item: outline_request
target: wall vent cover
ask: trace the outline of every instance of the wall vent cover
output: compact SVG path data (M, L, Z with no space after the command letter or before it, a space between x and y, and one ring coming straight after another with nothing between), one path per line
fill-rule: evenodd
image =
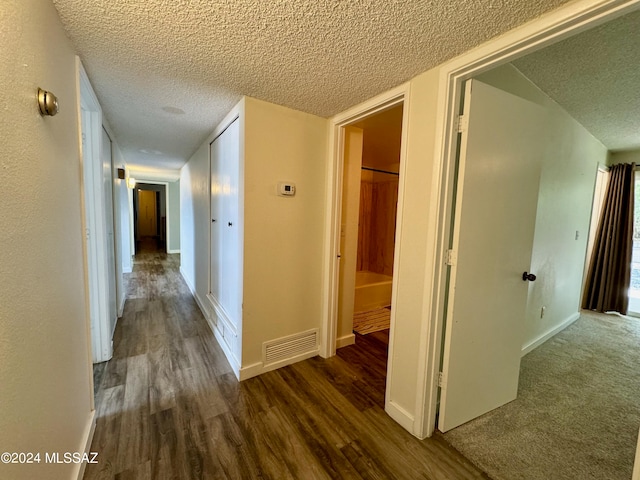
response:
M309 331L294 335L272 340L263 344L263 363L266 365L271 364L294 357L312 352L318 349L318 330L314 329Z

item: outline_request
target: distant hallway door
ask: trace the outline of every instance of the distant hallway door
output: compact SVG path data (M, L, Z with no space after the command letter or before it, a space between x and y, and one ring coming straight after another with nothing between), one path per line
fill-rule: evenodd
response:
M138 190L138 233L140 237L157 235L157 214L156 191Z

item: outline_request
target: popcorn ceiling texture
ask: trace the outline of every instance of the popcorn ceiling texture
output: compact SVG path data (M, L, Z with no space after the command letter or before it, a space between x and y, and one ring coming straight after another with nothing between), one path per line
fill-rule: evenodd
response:
M314 0L53 0L71 40L75 44L126 159L131 163L179 168L243 94L321 116L328 117L397 85L489 39L562 4L568 0L405 0ZM186 114L169 113L163 107L181 108ZM164 155L143 154L140 149L160 150Z
M639 113L640 109L640 12L636 11L617 19L534 53L513 62L518 69L542 90L559 104L611 151L640 149Z

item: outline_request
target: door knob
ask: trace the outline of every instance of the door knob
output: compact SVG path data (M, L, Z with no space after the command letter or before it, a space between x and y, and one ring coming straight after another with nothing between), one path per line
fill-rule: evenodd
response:
M524 281L531 281L531 282L535 281L537 277L536 276L535 274L529 273L525 271L522 275L523 282Z
M232 226L232 222L228 222L228 226Z

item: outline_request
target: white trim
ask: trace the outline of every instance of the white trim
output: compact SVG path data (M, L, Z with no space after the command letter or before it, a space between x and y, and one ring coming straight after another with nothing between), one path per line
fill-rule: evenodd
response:
M581 0L561 7L476 48L440 67L440 77L437 110L437 125L430 207L430 216L435 219L430 226L425 274L425 289L419 357L418 392L416 400L416 422L414 434L419 437L430 436L435 428L438 395L437 378L440 367L441 342L444 317L444 301L446 293L444 254L447 247L451 220L451 196L456 150L456 137L454 121L459 108L462 82L471 77L626 13L637 7L640 0Z
M333 117L329 123L329 137L327 181L327 199L324 234L322 307L322 326L320 334L320 355L325 358L335 355L336 347L338 304L338 283L339 265L338 254L340 242L341 202L343 175L343 146L344 142L343 127L361 119L402 103L406 106L406 100L409 94L409 84L405 83ZM402 231L402 198L404 194L404 183L406 169L405 152L407 125L407 108L403 112L402 141L400 161L399 182L398 213L396 226L395 255L394 265L398 265L399 248ZM396 297L397 282L395 276L392 285L392 304ZM392 347L390 342L389 358L392 358ZM391 315L393 323L394 310ZM391 371L389 363L387 372Z
M355 334L352 333L342 337L336 339L336 349L355 344Z
M85 432L83 436L84 440L84 446L81 451L89 455L95 431L96 425L96 411L92 410L89 414L89 419L87 424L85 428ZM86 462L80 462L74 466L74 471L77 473L72 474L72 478L74 477L79 480L83 479L86 467ZM100 463L99 454L97 459ZM101 459L104 461L106 459Z
M79 145L82 168L82 191L83 225L85 229L84 241L86 250L85 276L87 284L87 294L86 301L89 306L89 310L92 352L92 361L96 363L108 360L112 357L112 345L109 326L109 309L108 288L109 276L106 232L101 153L102 129L102 113L101 108L82 63L77 58L76 71L80 94L79 110L80 130ZM83 134L85 138L86 152L83 146Z
M568 317L558 325L548 330L536 339L523 346L521 356L524 356L529 353L566 328L572 324L580 318L580 313L576 312Z
M180 253L180 249L171 249L173 250L168 250L167 253L170 254L178 254Z
M407 430L411 432L414 428L415 420L414 416L394 402L390 401L385 403L385 410L388 415L394 420Z
M238 330L236 325L234 325L223 307L214 296L209 292L206 297L210 304L216 316L222 323L227 330L229 330L236 338L238 335Z
M316 349L293 356L273 363L265 364L263 362L259 362L240 368L239 379L241 381L248 379L273 370L299 362L316 356L320 353L317 347Z

